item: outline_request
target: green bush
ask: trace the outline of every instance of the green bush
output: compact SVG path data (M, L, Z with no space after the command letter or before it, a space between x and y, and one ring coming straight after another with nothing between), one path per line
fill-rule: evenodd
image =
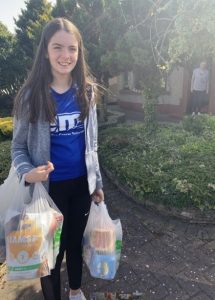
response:
M192 117L188 116L183 119L182 124L183 128L188 131L192 132L193 134L201 136L200 135L202 134L212 130L215 130L215 118L214 116L210 116L206 114L202 114L200 115L194 116Z
M9 169L11 164L11 160L10 151L11 141L8 140L0 142L0 184L2 184L4 180L5 180L8 175Z
M10 138L12 137L13 125L12 117L6 117L4 118L0 118L0 135L4 136L2 137Z
M107 129L101 132L99 153L102 164L114 173L122 183L130 187L134 195L143 201L147 199L157 202L176 207L195 207L201 209L215 209L215 127L215 117L197 116L193 128L192 125L193 119L188 117L179 125L160 125L157 134L150 137L146 134L145 128L143 124L125 125ZM202 131L200 136L196 124L201 124Z

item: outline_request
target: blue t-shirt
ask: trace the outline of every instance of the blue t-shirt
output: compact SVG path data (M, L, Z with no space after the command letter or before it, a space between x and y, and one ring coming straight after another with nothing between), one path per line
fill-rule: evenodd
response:
M55 123L50 123L51 139L51 161L54 165L54 171L50 173L50 181L58 181L76 178L87 174L86 166L85 161L85 138L84 123L79 120L80 112L80 108L78 103L76 94L77 90L77 86L73 86L67 91L61 94L58 93L51 88L51 93L53 97L56 102L56 108L57 112L56 119Z

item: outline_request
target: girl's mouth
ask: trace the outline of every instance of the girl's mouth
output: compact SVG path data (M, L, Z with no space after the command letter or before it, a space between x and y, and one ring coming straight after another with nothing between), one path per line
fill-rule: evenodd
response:
M58 63L62 66L68 66L72 63L68 62L60 62Z

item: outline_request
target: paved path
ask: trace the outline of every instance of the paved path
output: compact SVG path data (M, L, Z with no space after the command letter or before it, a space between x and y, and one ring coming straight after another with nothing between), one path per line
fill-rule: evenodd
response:
M120 266L116 277L114 281L105 281L94 279L89 276L88 271L84 268L83 289L88 296L90 292L104 292L108 291L129 293L137 291L142 292L145 296L146 300L162 299L167 300L204 300L215 300L215 225L198 225L186 223L174 218L168 218L160 216L143 208L143 207L130 201L115 188L103 174L105 188L106 202L108 206L111 217L114 218L120 217L122 222L124 233L123 252ZM4 282L1 278L0 299L9 300L43 300L38 280L18 282ZM64 265L62 269L62 273L63 283L62 288L63 300L67 299L67 294L68 284Z

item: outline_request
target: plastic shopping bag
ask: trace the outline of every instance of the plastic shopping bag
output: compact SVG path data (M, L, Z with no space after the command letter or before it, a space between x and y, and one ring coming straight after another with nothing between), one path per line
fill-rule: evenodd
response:
M0 184L0 263L3 263L6 259L6 248L5 239L4 222L6 213L8 209L13 201L14 197L16 194L20 184L18 178L16 171L14 166L12 165L10 169L9 174L7 178L1 186Z
M111 220L104 202L96 204L92 201L90 212L87 224L85 229L83 241L83 256L84 260L88 267L92 276L97 278L106 279L112 279L114 278L119 265L120 255L121 255L122 237L122 230L121 223L119 219L115 220Z
M43 183L35 183L32 200L29 204L24 204L22 197L22 188L20 188L16 198L12 206L8 211L5 220L6 250L6 259L8 274L8 280L32 279L49 275L51 270L55 265L57 255L59 251L61 230L63 221L63 216L50 197L42 184Z

